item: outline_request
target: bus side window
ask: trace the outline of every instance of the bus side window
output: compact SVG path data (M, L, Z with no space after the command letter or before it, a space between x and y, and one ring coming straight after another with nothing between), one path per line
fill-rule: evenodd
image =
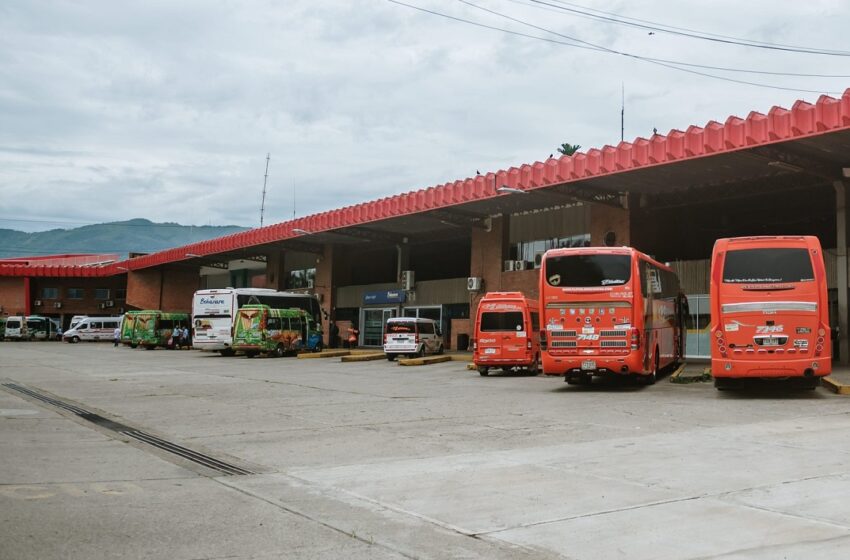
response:
M267 322L267 330L280 330L281 321L280 317L268 317Z

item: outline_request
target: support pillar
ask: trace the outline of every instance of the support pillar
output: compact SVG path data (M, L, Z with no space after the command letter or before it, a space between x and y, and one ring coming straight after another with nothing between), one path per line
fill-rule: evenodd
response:
M833 185L836 193L837 266L838 331L839 363L844 366L850 363L850 345L848 341L848 294L847 216L847 184L843 181L835 181Z

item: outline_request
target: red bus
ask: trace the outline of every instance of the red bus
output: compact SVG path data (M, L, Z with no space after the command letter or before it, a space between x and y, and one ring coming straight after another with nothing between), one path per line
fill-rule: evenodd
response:
M540 351L539 340L539 320L538 301L527 298L520 292L490 292L485 294L478 306L473 342L473 360L481 376L487 376L491 368L500 368L506 372L518 368L536 376L539 368Z
M826 276L821 246L817 238L812 236L779 236L721 239L716 241L712 255L710 292L711 310L711 368L717 389L725 389L737 378L798 378L809 388L817 387L820 377L831 373L831 349Z
M629 375L646 384L655 383L660 369L680 362L684 355L684 339L683 322L686 315L686 300L680 291L678 278L671 268L632 248L613 248L592 247L548 250L543 257L540 276L540 299L543 324L541 328L541 349L544 374L565 376L567 383L586 384L596 375Z

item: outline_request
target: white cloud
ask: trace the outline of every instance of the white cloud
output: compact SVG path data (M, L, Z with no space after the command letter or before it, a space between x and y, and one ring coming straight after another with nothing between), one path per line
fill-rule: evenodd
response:
M158 221L252 225L257 223L266 151L271 153L266 223L291 217L293 188L299 216L460 178L544 158L565 140L590 148L619 142L620 83L626 86L626 140L726 117L818 95L757 88L685 74L618 56L561 46L469 26L378 0L347 1L106 3L8 1L0 7L0 221L0 228L45 229L51 224L7 220L111 221L141 216ZM841 2L783 3L781 11L774 2L584 2L596 8L680 26L774 42L842 48L850 7ZM796 72L850 74L850 59L760 50L692 40L573 17L528 0L474 0L477 4L614 49L695 63ZM449 0L408 0L413 4L525 33L545 34ZM850 80L734 75L748 80L804 89L842 91Z

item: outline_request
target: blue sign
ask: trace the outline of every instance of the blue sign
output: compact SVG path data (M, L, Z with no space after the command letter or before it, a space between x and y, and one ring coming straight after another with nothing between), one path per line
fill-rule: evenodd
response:
M363 304L366 305L384 304L395 303L405 303L406 293L402 290L390 290L388 291L364 292L363 299Z

